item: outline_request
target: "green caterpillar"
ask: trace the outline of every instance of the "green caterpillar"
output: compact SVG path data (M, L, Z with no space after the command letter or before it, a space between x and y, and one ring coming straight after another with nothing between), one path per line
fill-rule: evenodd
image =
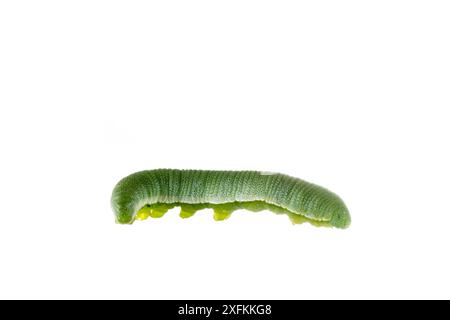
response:
M117 223L124 224L132 224L136 219L143 220L149 217L157 218L161 217L170 209L176 206L181 206L180 217L185 218L191 217L196 211L206 208L212 208L214 212L214 220L226 220L234 210L245 209L253 211L269 210L276 213L287 214L294 224L306 222L319 226L331 226L344 229L350 225L351 219L347 208L341 199L333 193L321 187L287 175L254 171L222 171L158 169L133 173L119 181L113 191L111 201Z

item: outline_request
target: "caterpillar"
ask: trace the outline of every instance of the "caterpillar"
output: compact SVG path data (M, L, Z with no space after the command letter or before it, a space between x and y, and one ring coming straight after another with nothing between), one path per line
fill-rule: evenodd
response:
M180 206L180 217L187 218L192 216L199 210L209 208L214 209L214 219L219 221L229 218L232 212L240 209L244 209L255 212L265 210L280 214L286 214L294 224L308 222L316 226L324 226L340 228L347 228L350 224L351 220L349 212L343 201L335 194L317 185L284 174L253 171L227 171L193 170L158 169L136 172L124 178L117 183L112 192L111 203L118 224L130 224L137 220L144 220L149 217L158 218L162 217L169 209Z

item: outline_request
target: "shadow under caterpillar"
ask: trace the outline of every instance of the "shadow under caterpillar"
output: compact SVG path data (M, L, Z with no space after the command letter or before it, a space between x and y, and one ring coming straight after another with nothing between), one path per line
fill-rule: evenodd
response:
M347 228L351 222L349 211L342 200L335 194L326 189L308 182L284 174L253 171L227 171L193 170L159 169L136 172L119 181L113 191L111 201L117 224L130 224L136 220L143 220L149 217L157 218L161 217L170 209L177 206L181 206L180 217L185 218L193 216L196 211L207 208L214 209L214 220L226 220L233 211L240 209L255 211L269 210L275 213L286 214L294 224L308 222L317 226L326 226L340 228Z

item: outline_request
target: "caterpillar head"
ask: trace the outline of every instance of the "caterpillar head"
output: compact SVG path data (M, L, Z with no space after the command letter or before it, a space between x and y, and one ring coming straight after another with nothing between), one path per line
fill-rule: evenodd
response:
M308 193L306 198L310 200L303 204L303 209L304 212L310 213L310 218L328 222L330 226L342 229L349 227L351 222L349 211L345 204L340 197L328 190L314 184L313 190Z
M343 202L342 201L338 207L332 212L330 223L333 227L344 229L350 226L351 222L351 218L349 212L347 208Z

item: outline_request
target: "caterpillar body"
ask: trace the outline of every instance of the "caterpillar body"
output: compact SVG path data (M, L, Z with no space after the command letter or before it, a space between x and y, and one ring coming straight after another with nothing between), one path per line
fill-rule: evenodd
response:
M351 220L348 209L342 200L335 194L324 188L297 178L282 174L253 171L224 171L157 169L133 173L119 181L112 192L111 202L117 223L124 224L130 224L136 220L143 220L149 217L157 218L161 217L170 209L176 206L181 206L180 217L185 218L191 217L196 211L206 208L213 208L215 220L226 220L234 210L243 209L254 211L269 210L273 212L288 215L294 224L306 222L319 226L328 226L340 228L349 227Z

